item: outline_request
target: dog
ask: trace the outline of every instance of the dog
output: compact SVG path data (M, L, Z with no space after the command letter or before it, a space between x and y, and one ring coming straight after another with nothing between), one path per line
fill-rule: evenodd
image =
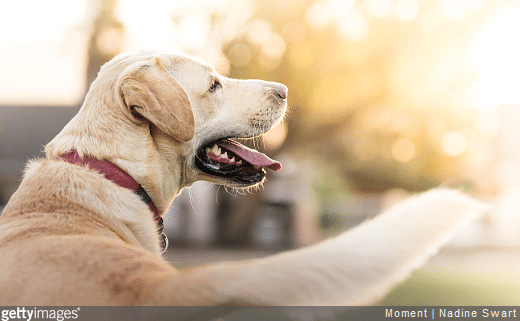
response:
M313 246L282 253L266 258L234 263L219 262L211 265L177 270L160 256L166 240L161 235L162 216L180 190L200 179L237 188L256 186L265 180L266 168L279 171L281 164L265 155L239 144L233 139L255 137L269 130L283 119L287 106L287 87L281 84L256 80L235 80L220 75L209 65L196 58L181 54L144 51L118 56L103 66L92 84L78 113L45 148L46 158L28 161L22 182L5 207L0 219L0 305L261 305L365 305L379 299L394 285L404 279L442 246L457 229L487 208L484 204L452 190L436 189L411 198L351 230Z

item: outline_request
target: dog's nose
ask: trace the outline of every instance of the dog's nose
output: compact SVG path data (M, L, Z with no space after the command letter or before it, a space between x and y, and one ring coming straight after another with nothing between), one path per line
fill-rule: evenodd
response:
M277 84L273 89L275 93L276 96L282 100L288 99L287 98L287 93L288 89L285 85L281 84Z

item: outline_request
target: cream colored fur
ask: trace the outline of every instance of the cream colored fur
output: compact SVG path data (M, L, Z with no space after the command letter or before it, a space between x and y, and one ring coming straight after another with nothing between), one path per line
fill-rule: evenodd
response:
M27 166L22 183L5 208L0 219L0 305L212 305L235 304L258 305L336 305L367 304L379 298L439 249L460 226L486 208L480 203L453 191L435 190L403 202L372 220L337 237L311 247L279 254L269 258L237 263L222 263L178 271L161 258L157 231L151 213L137 195L107 180L100 174L88 168L56 160L57 156L75 149L81 154L111 161L127 172L144 187L162 214L180 190L201 179L233 186L229 180L209 176L196 169L193 162L197 148L212 138L256 136L270 129L280 121L286 109L285 85L255 80L234 80L218 75L213 68L191 57L166 53L143 52L117 57L102 68L97 79L92 85L79 112L46 147L47 158L31 161ZM208 90L217 78L222 86L214 91Z

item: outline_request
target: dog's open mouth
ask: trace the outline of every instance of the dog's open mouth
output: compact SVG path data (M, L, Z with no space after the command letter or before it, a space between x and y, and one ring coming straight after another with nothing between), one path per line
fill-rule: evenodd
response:
M261 182L265 176L265 167L277 171L281 168L281 164L262 153L229 139L222 139L203 145L199 150L195 158L195 164L203 172L212 176L227 178L236 184L243 186L250 186Z

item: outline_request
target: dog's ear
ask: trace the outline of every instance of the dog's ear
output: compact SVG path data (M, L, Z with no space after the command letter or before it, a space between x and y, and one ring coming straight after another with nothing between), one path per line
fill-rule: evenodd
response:
M153 63L142 64L131 66L130 69L123 73L119 88L124 103L128 109L137 120L144 118L155 125L162 131L176 139L183 142L189 141L193 138L195 129L193 113L189 99L185 91L180 85L168 72L159 58L155 58Z

